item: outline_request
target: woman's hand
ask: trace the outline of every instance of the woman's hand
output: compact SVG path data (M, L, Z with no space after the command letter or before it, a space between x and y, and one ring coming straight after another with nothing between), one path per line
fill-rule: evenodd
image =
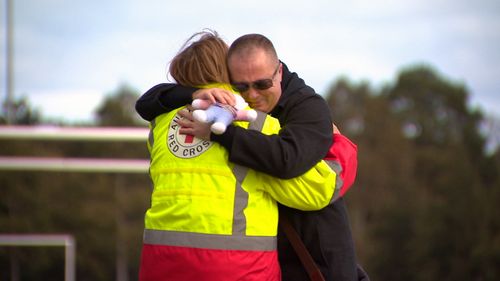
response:
M212 104L218 102L218 103L227 104L235 107L236 101L235 95L231 92L230 91L218 88L210 88L208 89L200 89L194 92L192 96L192 100L197 99L207 100L211 102Z
M176 122L182 127L179 131L180 134L192 135L200 139L207 140L209 141L211 132L210 129L211 124L207 123L200 122L195 120L192 115L192 111L186 109L182 109L178 114L182 117Z
M333 126L333 130L334 134L341 134L339 129L338 128L334 123Z

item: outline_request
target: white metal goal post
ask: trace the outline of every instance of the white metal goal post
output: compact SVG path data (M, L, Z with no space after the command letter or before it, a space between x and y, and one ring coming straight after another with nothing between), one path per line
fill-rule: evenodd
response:
M50 171L120 173L147 173L149 166L149 159L118 159L76 158L0 156L0 170L41 171ZM68 127L46 126L0 126L0 139L74 141L122 141L143 142L147 140L149 130L144 128L100 127ZM75 281L76 253L76 242L70 234L0 234L0 246L65 246L65 281Z
M0 234L0 246L19 246L44 247L63 246L65 249L65 281L75 281L76 271L75 273L76 263L76 245L73 236L65 234Z

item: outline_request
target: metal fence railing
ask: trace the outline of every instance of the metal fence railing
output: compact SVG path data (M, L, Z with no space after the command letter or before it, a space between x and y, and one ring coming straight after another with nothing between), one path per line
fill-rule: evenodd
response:
M77 158L48 157L0 156L0 170L41 171L99 172L128 173L147 173L149 166L149 159ZM0 126L0 139L29 140L82 141L120 141L143 142L147 140L149 130L145 128L91 127L67 127L45 126ZM76 243L72 235L66 234L0 234L0 246L65 246L65 281L74 281L76 273L75 269Z
M147 138L149 130L145 128L100 127L67 127L45 126L0 126L0 139L36 140L79 141L118 141L145 142ZM70 158L30 157L8 156L0 156L0 170L27 170L50 171L94 172L101 172L146 173L149 167L149 159L136 159Z

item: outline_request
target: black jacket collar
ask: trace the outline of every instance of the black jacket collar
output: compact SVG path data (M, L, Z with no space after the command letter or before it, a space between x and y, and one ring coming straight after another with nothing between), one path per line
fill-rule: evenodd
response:
M284 62L280 61L283 67L282 70L282 78L281 85L282 93L279 100L277 105L273 109L270 114L273 116L279 116L287 101L291 95L295 94L305 87L309 87L305 83L303 79L302 79L294 72L290 72L287 66Z

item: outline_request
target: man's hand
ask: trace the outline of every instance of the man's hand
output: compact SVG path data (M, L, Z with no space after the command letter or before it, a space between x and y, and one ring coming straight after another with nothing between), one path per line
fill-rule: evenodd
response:
M200 139L206 140L210 140L210 135L211 133L210 128L211 124L199 122L195 120L192 115L192 112L186 109L182 109L178 114L183 117L176 122L182 127L179 131L180 134L192 135Z
M200 89L194 92L192 96L192 100L199 99L206 100L211 102L212 104L217 102L230 105L235 107L236 101L235 95L231 92L230 91L218 88L210 88L208 89Z

